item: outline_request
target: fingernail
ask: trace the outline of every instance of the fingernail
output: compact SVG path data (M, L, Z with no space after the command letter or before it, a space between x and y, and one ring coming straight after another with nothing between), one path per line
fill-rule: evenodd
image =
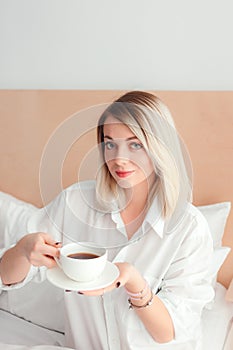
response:
M77 292L78 294L83 295L83 293L81 292Z
M55 245L58 245L62 243L63 242L56 242Z
M119 281L116 283L116 288L119 288L121 284Z

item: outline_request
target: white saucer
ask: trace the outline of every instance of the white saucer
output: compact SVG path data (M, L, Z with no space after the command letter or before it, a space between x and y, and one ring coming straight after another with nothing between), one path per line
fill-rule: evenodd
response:
M54 285L65 290L80 291L89 291L106 287L114 282L119 275L119 271L116 265L112 263L107 261L106 266L102 274L96 279L92 281L88 282L78 282L71 279L67 276L64 273L59 267L55 267L47 270L47 279Z

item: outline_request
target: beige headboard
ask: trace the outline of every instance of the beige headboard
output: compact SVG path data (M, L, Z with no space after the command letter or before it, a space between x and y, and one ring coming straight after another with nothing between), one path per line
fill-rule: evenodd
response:
M76 90L68 91L55 90L51 91L41 90L20 91L12 90L1 90L0 95L0 125L1 129L0 148L1 157L0 166L0 190L7 192L21 199L42 206L39 183L39 173L40 161L44 147L56 128L65 120L79 111L91 106L108 103L126 91L80 91ZM233 92L191 92L157 91L156 93L169 107L175 120L178 130L189 150L193 165L194 177L194 204L199 205L209 204L222 201L233 201ZM86 152L95 142L95 135L93 131L81 137L73 146L62 165L62 181L64 188L77 180L77 170ZM227 287L233 276L233 251L228 257L220 271L218 279ZM233 211L231 211L224 236L224 244L233 247ZM87 168L87 174L81 174L85 178L92 177ZM81 124L86 122L85 116L80 118ZM56 188L51 190L52 195L56 195ZM51 187L53 186L51 178Z

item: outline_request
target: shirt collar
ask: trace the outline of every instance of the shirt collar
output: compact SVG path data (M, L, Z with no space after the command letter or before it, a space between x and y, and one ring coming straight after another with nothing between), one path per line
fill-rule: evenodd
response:
M156 233L162 238L164 233L165 220L164 219L162 215L162 211L161 204L160 204L158 196L156 196L153 201L147 213L144 223L148 223L155 232Z
M164 230L165 222L164 218L162 216L162 211L161 204L160 204L158 196L156 196L153 201L146 215L145 219L143 223L143 227L144 231L146 229L145 224L147 223L160 238L162 238L164 234ZM107 214L110 214L113 221L117 224L117 228L123 233L124 229L123 231L122 226L123 224L119 217L119 209L116 202L115 203L115 209L110 212L104 212L99 211L99 216L101 217Z

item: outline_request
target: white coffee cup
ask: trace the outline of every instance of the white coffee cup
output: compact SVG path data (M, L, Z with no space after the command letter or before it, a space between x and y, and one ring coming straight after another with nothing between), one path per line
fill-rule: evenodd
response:
M79 243L69 243L60 248L60 254L59 258L55 258L58 265L68 277L75 281L86 282L94 280L103 272L106 264L107 258L107 249L100 247L91 247L89 242L83 242Z

